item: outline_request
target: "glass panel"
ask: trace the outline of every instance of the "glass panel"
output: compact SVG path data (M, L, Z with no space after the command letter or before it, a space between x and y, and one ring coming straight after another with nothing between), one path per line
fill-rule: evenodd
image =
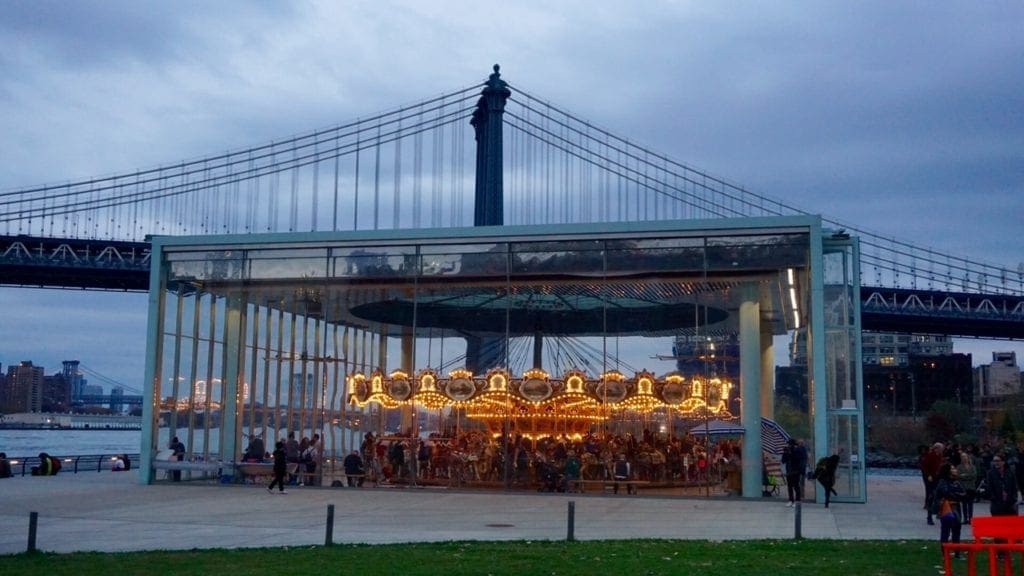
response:
M829 435L828 454L839 454L839 465L837 470L835 488L839 498L862 499L862 480L864 473L864 460L863 455L859 453L861 424L859 414L844 414L834 413L829 415Z
M695 245L691 247L669 248L644 248L636 247L631 249L617 250L610 250L608 254L608 274L635 273L641 273L661 271L688 272L698 272L704 269L704 247Z
M416 246L370 246L366 247L335 249L331 252L332 263L330 276L334 277L389 278L400 276L414 276L417 270Z
M584 242L560 243L524 243L512 245L513 255L513 274L580 274L589 275L598 274L602 271L603 263L602 243L596 241Z
M177 259L178 254L170 253L165 255L168 261L168 282L179 281L219 281L231 279L241 279L244 260L240 251L211 251L204 253L201 258L197 253L188 253L187 258Z
M808 252L808 237L802 233L781 235L730 236L710 237L707 241L707 266L709 270L766 269L776 269L805 266Z
M854 366L855 352L850 332L846 329L841 330L831 329L826 332L826 352L828 360L829 409L857 409L857 398Z
M507 253L508 245L504 243L423 246L421 252L423 276L437 276L450 277L457 276L505 274L507 269Z

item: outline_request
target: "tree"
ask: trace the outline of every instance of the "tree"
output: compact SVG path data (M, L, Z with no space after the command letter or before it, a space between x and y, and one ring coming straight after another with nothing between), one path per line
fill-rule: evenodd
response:
M810 439L810 420L809 415L801 411L786 397L777 396L775 404L775 421L787 431L792 437Z
M941 400L934 403L926 418L926 428L933 433L935 438L950 439L959 434L971 431L971 411L967 406L948 400Z

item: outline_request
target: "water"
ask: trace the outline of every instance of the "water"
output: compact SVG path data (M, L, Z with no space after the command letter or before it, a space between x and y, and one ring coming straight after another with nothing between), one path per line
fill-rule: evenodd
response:
M137 430L14 430L2 429L0 433L0 451L5 452L11 457L35 456L42 452L63 456L67 455L139 453L141 444L141 432Z

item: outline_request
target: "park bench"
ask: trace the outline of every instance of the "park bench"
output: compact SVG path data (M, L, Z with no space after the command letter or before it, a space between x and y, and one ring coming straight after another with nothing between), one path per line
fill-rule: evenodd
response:
M598 486L603 491L610 487L614 489L619 485L625 485L627 494L636 494L636 490L637 486L645 486L650 484L650 481L638 480L591 479L573 479L568 481L572 489L577 492L581 493L585 493L587 486Z
M952 575L952 555L957 552L967 552L967 568L969 576L975 576L975 555L980 552L989 554L989 574L994 576L998 574L1008 575L1012 573L1011 556L1014 552L1020 554L1022 563L1024 563L1024 516L988 516L986 517L974 517L971 524L974 542L946 543L942 545L945 573L948 576ZM998 573L997 568L1001 563L1002 571ZM1000 552L1002 556L1001 562L999 558Z

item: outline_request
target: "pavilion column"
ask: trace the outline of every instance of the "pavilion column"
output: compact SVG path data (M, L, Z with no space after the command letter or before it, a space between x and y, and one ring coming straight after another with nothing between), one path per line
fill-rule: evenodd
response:
M221 460L228 461L235 461L239 459L240 420L239 415L240 406L239 397L240 382L244 377L242 362L245 354L242 336L244 331L245 313L245 300L241 294L233 293L226 300L224 343L226 355L224 386L224 405L221 412L222 418L221 425L223 432L220 450Z
M411 380L415 375L415 371L413 353L415 341L412 327L403 327L401 337L401 369L409 375ZM401 409L401 431L410 430L415 438L417 432L413 428L415 424L415 408L412 406L403 406Z
M748 285L744 291L744 297L739 309L740 381L742 393L741 421L745 430L742 453L742 496L752 498L761 496L762 466L760 397L761 387L761 349L760 310L756 285Z
M774 372L775 374L773 336L769 323L763 323L760 334L761 356L760 405L761 415L771 419L775 419L774 408Z

